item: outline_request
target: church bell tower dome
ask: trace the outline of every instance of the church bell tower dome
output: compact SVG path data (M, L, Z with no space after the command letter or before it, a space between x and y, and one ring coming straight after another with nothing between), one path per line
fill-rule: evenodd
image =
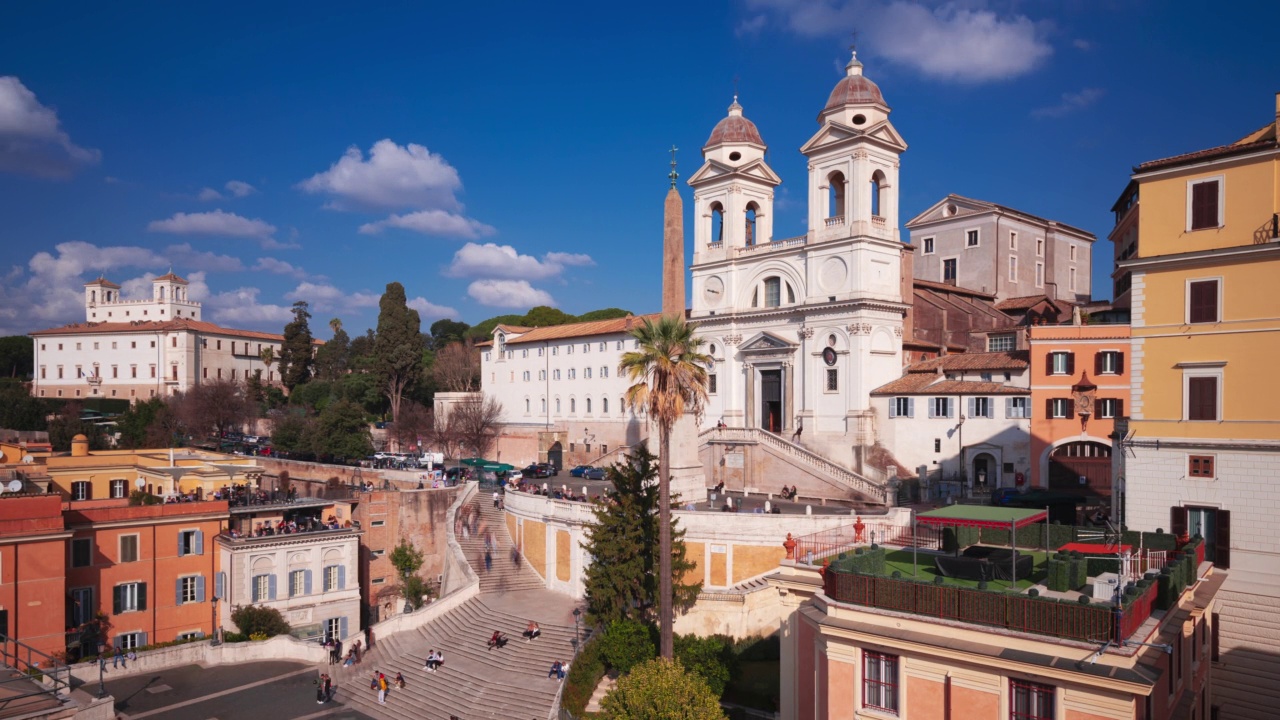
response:
M839 81L830 94L821 115L836 111L840 111L851 106L861 106L876 105L888 108L879 86L863 74L863 65L857 58L855 52L846 67L846 76Z
M729 106L728 115L716 125L704 146L704 150L724 144L747 144L756 145L763 149L765 144L755 124L743 115L743 109L735 97L733 103Z

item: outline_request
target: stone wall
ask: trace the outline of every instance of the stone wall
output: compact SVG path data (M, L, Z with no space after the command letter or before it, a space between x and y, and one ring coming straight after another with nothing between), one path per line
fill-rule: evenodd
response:
M127 668L108 668L108 675L114 680L128 676L153 673L170 668L195 664L207 667L212 666L269 660L289 660L318 664L326 661L328 653L319 643L299 640L285 634L266 640L212 645L210 641L202 640L138 653L136 660L129 663ZM98 682L99 670L97 661L71 665L71 675L75 680L86 684Z
M414 490L379 490L355 493L352 515L364 532L360 554L360 570L362 601L372 611L366 622L372 622L399 612L400 596L395 590L398 580L389 555L403 539L424 554L424 563L418 574L425 579L436 580L444 571L449 531L448 512L458 495L461 488L449 488Z

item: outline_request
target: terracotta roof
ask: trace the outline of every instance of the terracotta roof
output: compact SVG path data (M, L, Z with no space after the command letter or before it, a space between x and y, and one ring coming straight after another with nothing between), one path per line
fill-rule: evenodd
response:
M742 107L737 103L736 99L729 108L729 115L723 119L716 125L703 148L726 143L749 143L764 146L765 144L755 124L742 115Z
M946 380L944 376L935 375L930 373L912 373L872 390L872 395L896 394L963 395L1030 395L1030 389L1013 387L997 382L968 381Z
M966 353L947 355L913 364L906 369L909 374L932 373L941 368L944 372L951 371L986 370L1024 369L1029 367L1029 353L1025 349L1005 352Z
M282 335L248 330L225 328L209 322L199 321L184 318L160 321L76 323L57 328L34 331L29 334L33 336L43 336L77 334L102 334L145 331L145 332L164 331L189 331L275 341L283 341ZM325 343L320 340L313 340L314 344L321 345Z
M1008 298L995 304L996 309L1003 311L1027 310L1042 302L1047 301L1056 306L1056 303L1045 294Z
M831 92L824 111L841 108L851 104L886 104L881 91L877 84L862 75L849 75L842 79Z
M105 279L104 277L99 277L98 279L84 284L86 286L94 285L97 286L103 286L115 289L120 289L121 286Z
M985 299L994 300L995 295L981 291L950 284L913 278L913 287L935 290L948 293L964 295Z
M158 281L172 281L184 284L188 284L188 281L170 271L166 274L158 277L153 280L153 282Z
M656 320L660 317L659 313L645 315L560 325L536 328L532 329L521 335L507 340L507 345L609 334L624 333L641 324L645 319Z
M1275 123L1273 122L1233 143L1145 162L1133 168L1136 173L1194 163L1200 161L1227 157L1277 147Z
M1049 219L1024 211L1004 205L951 193L944 200L955 200L980 206L984 206L989 209L997 209L1003 212L1017 215L1046 224L1051 224L1097 240L1093 233L1059 221ZM914 219L906 225L911 228Z
M517 334L527 332L534 328L522 326L499 324L494 328L509 333L515 333Z

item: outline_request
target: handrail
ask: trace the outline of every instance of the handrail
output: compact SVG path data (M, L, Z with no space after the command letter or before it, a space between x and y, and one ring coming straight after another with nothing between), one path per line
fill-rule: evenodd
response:
M22 697L27 697L46 694L55 696L61 691L70 691L70 667L55 658L17 640L6 636L0 636L0 664L12 668L42 688L34 692L5 697L6 702ZM41 683L40 675L48 679L48 683Z
M717 439L762 441L774 448L804 461L881 504L888 504L889 490L887 484L878 483L871 479L850 470L762 428L713 427L699 433L700 442L706 442L713 438Z

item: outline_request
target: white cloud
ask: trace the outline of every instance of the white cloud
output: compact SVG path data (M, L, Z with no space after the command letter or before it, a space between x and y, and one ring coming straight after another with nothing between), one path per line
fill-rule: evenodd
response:
M458 173L442 156L430 152L425 146L410 143L404 147L388 139L383 139L372 145L367 161L358 147L353 146L327 170L299 183L298 187L309 193L325 194L333 197L332 206L341 209L356 207L391 208L430 208L457 210L462 207L454 195L462 186Z
M279 246L278 242L272 239L277 227L259 219L249 219L234 213L228 213L219 209L210 212L190 213L178 212L168 219L153 221L146 228L151 232L159 232L184 235L193 234L257 239L265 246Z
M456 318L459 316L457 310L452 307L437 305L428 301L424 298L419 296L407 301L407 305L411 308L417 310L422 321L435 320L447 318Z
M452 262L445 272L447 276L538 280L559 276L567 266L582 266L593 265L594 261L588 255L557 252L546 253L541 261L531 255L521 255L511 246L492 243L478 244L469 242L456 252Z
M173 268L183 268L198 269L209 272L236 272L244 270L244 264L239 258L195 249L188 243L177 245L170 245L161 253Z
M393 214L383 220L362 225L359 229L360 234L379 234L387 227L411 230L424 234L472 239L496 233L494 228L471 218L441 210L424 210L403 215Z
M260 288L242 287L233 290L215 294L207 297L202 301L206 312L206 319L231 327L247 327L251 329L263 329L273 332L280 332L284 324L292 320L292 310L290 306L258 302ZM193 291L190 296L196 297Z
M223 195L213 188L206 187L201 189L197 196L197 199L204 202L210 202L223 199Z
M1098 88L1085 88L1078 92L1062 94L1059 102L1053 105L1037 108L1031 111L1031 116L1038 118L1056 118L1090 107L1105 95L1105 90Z
M482 279L471 283L468 288L468 295L481 304L492 307L527 308L540 305L555 306L555 301L549 293L532 287L528 281L516 280Z
M1083 51L1089 51L1093 49L1094 45L1091 41L1082 38L1078 38L1072 41L1072 45L1078 50Z
M66 178L85 166L96 164L101 160L101 151L77 146L62 129L55 110L40 103L35 95L16 76L0 76L0 171L49 178Z
M255 193L257 189L248 183L237 180L232 180L225 183L225 188L233 197L242 198Z
M307 276L306 271L299 267L285 261L270 257L260 257L252 269L256 271L265 272L282 275L286 275L301 279Z
M327 310L351 308L364 308L377 307L381 296L375 293L363 292L347 293L331 284L306 281L301 283L293 290L285 294L285 299L293 301L303 300L319 310Z
M930 78L968 83L995 81L1021 76L1038 68L1054 51L1045 38L1049 27L1020 14L1000 15L977 4L948 2L936 7L909 0L750 0L749 6L756 10L768 10L780 16L788 30L804 36L843 36L856 28L863 36L867 53L911 69Z

